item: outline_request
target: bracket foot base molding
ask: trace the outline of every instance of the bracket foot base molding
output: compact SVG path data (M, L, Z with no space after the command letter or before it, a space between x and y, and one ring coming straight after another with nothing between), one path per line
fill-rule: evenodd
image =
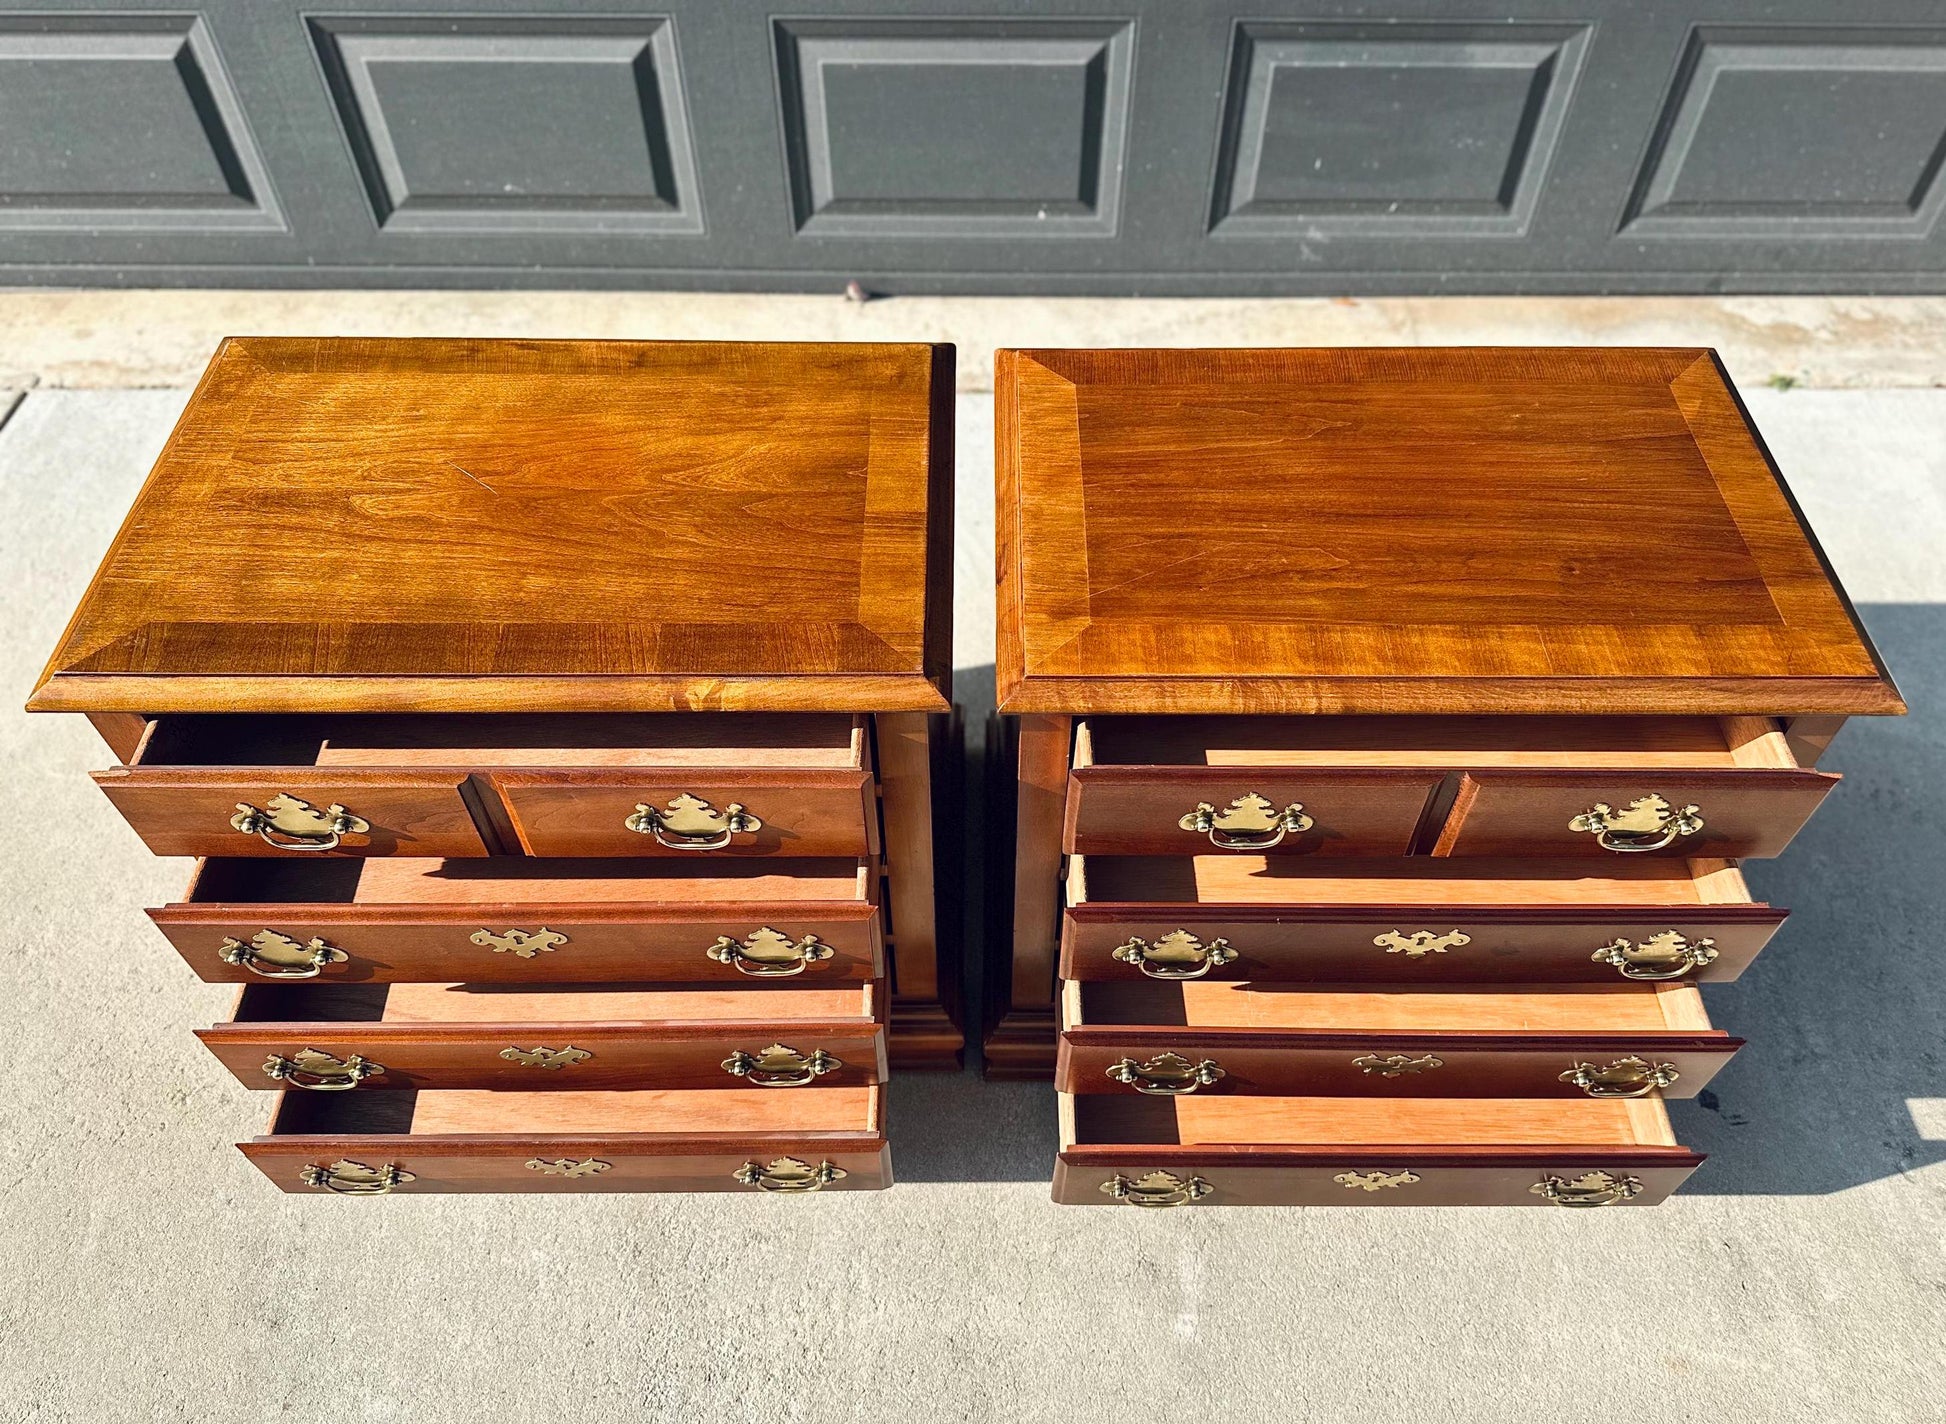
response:
M1051 1080L1054 1073L1056 1050L1056 1029L1054 1009L1051 1005L1045 1008L1011 1008L1000 1020L985 1041L983 1075L990 1080Z
M891 1012L889 1031L889 1064L894 1071L958 1071L962 1065L964 1034L938 1000L895 1000Z

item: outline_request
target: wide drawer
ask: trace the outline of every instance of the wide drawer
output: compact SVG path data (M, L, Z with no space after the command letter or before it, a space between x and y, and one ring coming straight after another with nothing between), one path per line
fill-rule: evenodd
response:
M1085 720L1078 725L1068 796L1065 849L1071 853L1154 855L1224 852L1253 854L1501 856L1771 856L1780 852L1839 778L1797 768L1778 724L1764 718L1112 717Z
M257 985L242 989L231 1021L196 1033L245 1086L262 1089L299 1088L325 1092L428 1088L581 1091L612 1089L833 1090L882 1082L886 1073L884 1034L874 986L796 989L757 994L740 989L678 990L629 986L546 988L459 984Z
M297 1092L282 1094L267 1135L237 1146L285 1192L354 1195L433 1193L724 1191L790 1193L883 1188L893 1182L878 1087L810 1093L664 1092L653 1091L549 1093L442 1091L331 1095Z
M472 856L519 851L538 856L738 855L861 856L875 853L878 833L869 743L862 719L845 715L669 714L604 716L192 716L153 721L128 766L94 774L107 796L157 854L209 856Z
M639 981L784 986L866 983L882 975L882 942L872 866L862 861L699 857L617 860L489 859L208 859L201 864L182 902L149 910L149 915L195 972L210 983L303 978L345 982L591 983Z
M1659 1100L1565 1102L1527 1099L1165 1098L1061 1095L1061 1147L1052 1190L1056 1203L1150 1207L1247 1205L1566 1206L1652 1205L1664 1200L1705 1158L1677 1144Z
M1073 857L1069 863L1060 973L1071 980L1210 979L1355 983L1550 983L1735 979L1788 916L1784 910L1753 902L1741 873L1731 861L1618 856L1602 861L1415 858L1339 865L1282 857L1216 854L1193 857Z
M1743 1043L1712 1028L1694 986L1637 984L1487 988L1345 988L1199 981L1182 983L1066 983L1055 1086L1066 1093L1185 1097L1270 1096L1623 1098L1694 1095Z

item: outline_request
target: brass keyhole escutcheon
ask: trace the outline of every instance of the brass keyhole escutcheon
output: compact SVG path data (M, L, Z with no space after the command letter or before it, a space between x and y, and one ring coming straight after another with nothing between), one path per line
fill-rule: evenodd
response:
M1592 1098L1639 1098L1675 1083L1681 1076L1675 1065L1667 1062L1653 1062L1629 1055L1602 1067L1588 1062L1576 1063L1559 1075L1559 1081L1580 1087Z
M1571 1179L1550 1175L1529 1187L1529 1192L1564 1207L1583 1208L1610 1206L1633 1198L1643 1192L1643 1183L1634 1176L1616 1176L1601 1170L1595 1170Z
M738 803L731 802L720 812L707 800L686 792L676 795L662 810L640 802L623 823L628 830L653 836L657 843L672 850L695 851L721 850L730 846L734 835L759 830L764 823Z
M543 927L535 931L512 929L498 934L484 927L469 935L469 941L476 945L489 948L496 954L509 953L524 960L530 960L543 953L548 953L571 942L568 935Z
M1364 1191L1368 1193L1412 1185L1422 1180L1418 1174L1409 1169L1393 1171L1376 1169L1363 1172L1348 1171L1334 1176L1332 1180L1348 1189Z
M1714 939L1706 937L1691 941L1675 930L1667 930L1639 943L1621 937L1594 952L1590 959L1616 967L1624 978L1639 980L1672 980L1682 978L1694 969L1708 966L1720 957Z
M391 1162L375 1168L364 1163L344 1158L327 1165L308 1164L300 1170L300 1180L307 1186L342 1195L374 1195L387 1194L396 1186L416 1180L416 1175Z
M264 843L278 849L301 852L327 852L338 848L344 835L369 833L370 824L335 802L321 810L304 800L281 792L270 797L263 809L246 802L237 802L229 824L240 833L257 835Z
M707 957L717 962L730 965L740 973L752 977L789 977L803 973L809 965L833 958L835 950L810 933L795 941L766 925L741 941L722 935L706 951Z
M1118 1174L1100 1185L1099 1191L1117 1200L1133 1206L1154 1209L1165 1209L1191 1204L1212 1193L1215 1189L1204 1179L1193 1175L1185 1179L1163 1170L1155 1170L1133 1180Z
M384 1074L387 1069L354 1053L342 1059L321 1050L306 1048L288 1056L272 1054L262 1065L262 1071L270 1078L296 1088L314 1091L342 1091L355 1088L365 1079Z
M1372 942L1374 946L1385 949L1387 954L1403 954L1409 959L1418 959L1434 954L1443 954L1450 948L1459 948L1471 943L1471 937L1457 929L1440 935L1426 929L1407 934L1394 930L1377 936Z
M1228 1075L1214 1060L1204 1059L1196 1063L1172 1052L1164 1052L1142 1063L1126 1057L1111 1065L1105 1072L1110 1079L1131 1086L1137 1093L1159 1096L1186 1096Z
M1279 845L1288 835L1310 830L1314 823L1301 803L1293 803L1279 811L1269 799L1256 792L1248 792L1234 800L1221 813L1210 803L1200 803L1178 820L1181 829L1206 834L1215 848L1231 851L1264 851Z
M782 1194L800 1194L814 1192L831 1183L845 1178L849 1174L826 1159L814 1167L801 1159L781 1157L764 1166L750 1160L732 1174L735 1181L768 1192Z
M273 979L309 979L318 977L326 965L345 962L349 957L346 952L315 936L302 946L292 937L264 928L247 943L226 936L218 950L222 962L241 967L258 976Z
M502 1049L498 1056L502 1059L522 1065L550 1070L560 1070L592 1059L592 1052L570 1045L558 1049L544 1046L528 1049L512 1046Z
M1573 832L1593 834L1602 848L1619 853L1637 853L1657 851L1701 830L1706 825L1695 803L1676 809L1661 795L1652 793L1634 800L1624 811L1600 801L1570 820L1567 827Z
M526 1168L548 1176L559 1176L569 1178L586 1178L608 1170L612 1167L612 1163L596 1158L579 1160L568 1158L546 1159L533 1158L525 1163Z
M1368 1054L1353 1058L1351 1065L1367 1075L1375 1074L1388 1079L1425 1072L1444 1066L1444 1060L1432 1054L1414 1055L1396 1053L1388 1055Z
M1224 938L1214 938L1206 945L1187 929L1178 928L1152 943L1134 936L1111 952L1112 959L1135 966L1147 977L1164 980L1184 980L1204 977L1212 969L1234 961L1239 955Z
M771 1044L755 1055L739 1050L723 1061L721 1067L732 1076L741 1077L756 1086L771 1088L801 1087L811 1084L817 1077L839 1070L844 1066L842 1061L819 1048L806 1055L787 1045Z

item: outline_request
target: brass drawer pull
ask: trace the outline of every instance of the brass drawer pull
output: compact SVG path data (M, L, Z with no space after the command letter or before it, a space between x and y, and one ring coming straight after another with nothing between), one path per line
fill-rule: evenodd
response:
M245 835L255 834L266 844L281 850L301 852L327 852L337 848L344 834L362 834L371 830L368 822L335 802L321 811L308 802L280 791L268 799L265 810L246 802L236 803L236 814L229 820L232 827Z
M1674 1064L1666 1062L1651 1062L1635 1056L1628 1056L1602 1067L1586 1062L1576 1063L1559 1075L1559 1081L1581 1087L1591 1098L1640 1098L1676 1082L1681 1076Z
M1421 1181L1421 1177L1410 1169L1391 1171L1374 1169L1366 1172L1346 1172L1334 1176L1332 1180L1348 1189L1370 1192L1413 1185Z
M818 1077L842 1069L843 1062L820 1048L807 1055L784 1044L771 1044L754 1056L739 1049L723 1061L721 1067L730 1075L744 1078L754 1085L769 1088L799 1087L809 1085Z
M1304 813L1302 803L1292 803L1279 813L1271 801L1256 792L1248 792L1234 800L1219 814L1211 803L1201 803L1178 820L1182 829L1207 834L1212 845L1219 849L1235 851L1261 851L1277 847L1289 833L1301 833L1313 827L1313 819Z
M1626 1175L1618 1177L1597 1169L1570 1180L1550 1175L1529 1187L1529 1192L1564 1207L1577 1208L1604 1207L1628 1200L1643 1192L1643 1184L1638 1178Z
M1112 959L1136 966L1147 977L1164 980L1184 980L1204 977L1213 968L1228 964L1239 957L1224 938L1214 938L1206 945L1187 929L1180 928L1163 936L1152 944L1134 936L1111 952Z
M1416 1074L1444 1066L1444 1060L1430 1053L1417 1056L1395 1053L1388 1055L1366 1054L1353 1059L1350 1064L1366 1074L1376 1074L1389 1079L1405 1075Z
M829 1183L843 1179L849 1174L826 1159L814 1167L799 1158L781 1157L764 1166L754 1161L747 1162L733 1173L734 1180L767 1192L782 1194L798 1194L816 1192Z
M1668 930L1639 943L1620 938L1594 952L1590 959L1617 967L1623 978L1638 980L1672 980L1682 978L1693 969L1707 966L1719 958L1714 939L1706 937L1689 942L1676 930Z
M374 1195L387 1194L396 1186L416 1180L416 1175L390 1162L377 1169L360 1162L342 1159L325 1166L310 1164L300 1170L300 1179L305 1185L343 1195Z
M344 962L350 957L345 952L316 937L301 945L293 938L265 928L253 936L247 944L232 937L226 937L218 950L223 962L244 968L256 975L271 979L309 979L318 977L326 965Z
M1166 1171L1156 1170L1133 1181L1119 1174L1100 1185L1101 1192L1129 1205L1151 1209L1176 1207L1192 1203L1212 1193L1215 1189L1201 1177L1192 1175L1186 1180Z
M498 1056L505 1060L527 1066L553 1070L567 1068L592 1059L592 1052L570 1045L558 1049L542 1046L526 1049L511 1045L501 1050Z
M343 1060L320 1050L306 1048L288 1057L273 1054L262 1064L262 1071L270 1078L296 1088L314 1091L342 1091L356 1088L364 1079L384 1074L387 1069L354 1053Z
M544 927L532 932L514 928L498 935L484 927L469 935L470 942L481 947L489 947L495 954L510 953L524 960L529 960L569 943L570 936Z
M731 802L719 813L708 800L683 792L674 798L660 811L645 803L638 803L624 823L627 830L653 836L660 845L674 850L695 851L719 850L730 846L734 834L757 831L764 824L760 819L746 812L742 805Z
M1131 1086L1140 1094L1163 1096L1186 1096L1227 1076L1226 1071L1210 1059L1193 1062L1172 1052L1166 1052L1139 1064L1131 1058L1125 1057L1109 1067L1105 1073L1110 1079Z
M1617 811L1606 803L1599 802L1570 820L1568 827L1572 832L1592 833L1602 848L1619 853L1639 853L1660 850L1702 829L1705 823L1696 804L1685 805L1678 810L1659 794L1652 793L1632 801L1625 811Z
M836 951L812 933L795 942L773 928L763 927L741 941L723 935L706 951L707 957L717 962L730 965L749 977L789 977L803 973L810 964L830 959Z
M566 1158L552 1159L529 1159L525 1164L526 1168L548 1176L559 1176L571 1178L585 1178L610 1169L613 1163L593 1157L583 1160Z
M1450 948L1463 947L1471 942L1471 936L1457 930L1438 935L1426 930L1416 931L1408 935L1394 929L1376 937L1372 942L1374 946L1384 948L1387 954L1404 953L1408 959L1419 959L1431 954L1443 954Z

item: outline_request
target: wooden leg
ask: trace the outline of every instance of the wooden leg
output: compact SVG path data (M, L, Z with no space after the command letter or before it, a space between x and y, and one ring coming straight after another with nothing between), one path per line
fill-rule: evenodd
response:
M1012 946L1007 1006L985 1043L985 1075L990 1078L1052 1078L1055 1059L1055 981L1060 915L1061 842L1073 720L1066 716L1034 714L1019 718L1013 855Z
M921 713L877 714L875 726L891 925L894 989L890 1027L890 1064L896 1069L958 1069L965 1040L950 1008L957 1003L957 957L949 952L955 928L942 911L936 849L935 793L940 779L939 753L952 751L949 720Z

